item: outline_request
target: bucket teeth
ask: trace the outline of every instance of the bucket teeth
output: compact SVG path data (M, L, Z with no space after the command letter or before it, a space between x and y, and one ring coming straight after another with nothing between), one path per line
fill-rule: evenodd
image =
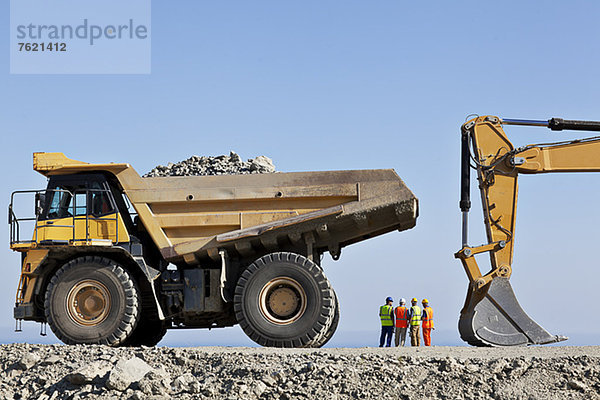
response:
M536 344L545 344L558 342L568 339L563 336L553 335L549 333L526 314L519 304L507 278L495 278L488 286L484 293L469 293L459 321L459 329L462 339L474 346L522 346Z

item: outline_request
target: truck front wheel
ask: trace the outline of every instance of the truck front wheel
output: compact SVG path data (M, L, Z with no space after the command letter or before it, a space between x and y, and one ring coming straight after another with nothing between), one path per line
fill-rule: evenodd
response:
M121 344L131 333L139 320L139 294L136 284L128 272L117 263L107 258L87 256L74 259L60 268L52 278L47 288L45 298L45 312L47 321L55 335L66 344L102 344L114 346Z
M300 255L287 252L270 253L258 259L243 272L237 283L234 299L234 307L237 320L247 335L259 345L274 347L305 347L314 345L314 340L321 337L325 330L330 326L335 307L334 293L329 282L319 267L311 261Z
M121 344L124 346L130 346L135 347L144 346L151 347L157 345L165 335L167 331L167 326L164 321L141 318L137 326L126 340Z

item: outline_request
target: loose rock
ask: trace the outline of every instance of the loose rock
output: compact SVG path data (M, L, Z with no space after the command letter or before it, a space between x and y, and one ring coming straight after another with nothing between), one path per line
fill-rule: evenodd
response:
M15 368L21 370L27 370L31 368L40 361L40 357L38 354L34 353L27 353L15 364Z
M581 391L583 391L587 390L587 385L580 381L576 380L570 380L568 383L569 388Z
M162 370L151 370L138 382L138 386L142 392L148 395L165 395L169 393L171 388L171 380L169 375L166 371Z
M92 382L97 379L104 377L111 369L111 365L104 362L96 362L86 365L79 369L67 375L66 377L69 382L75 385L81 385Z
M114 368L110 371L106 385L107 388L121 391L125 391L133 382L137 382L143 378L146 374L153 369L148 364L138 357L135 357L130 359L118 361Z
M200 384L194 375L190 373L185 373L184 375L180 376L173 381L172 384L173 391L177 393L181 392L194 393L198 393L202 390Z
M272 173L276 171L272 160L265 156L259 156L254 159L249 159L244 162L238 154L231 150L229 157L225 155L217 156L193 156L185 160L175 163L168 163L166 166L162 165L157 166L143 176L144 177L186 176L203 175L253 174L260 173Z

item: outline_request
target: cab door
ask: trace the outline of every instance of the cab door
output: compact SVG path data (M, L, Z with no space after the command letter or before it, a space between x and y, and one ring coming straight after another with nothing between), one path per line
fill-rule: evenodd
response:
M87 192L88 208L87 226L88 230L88 237L100 240L108 240L114 243L128 241L127 232L117 208L111 192L106 182L102 183L95 181L91 183L90 188Z

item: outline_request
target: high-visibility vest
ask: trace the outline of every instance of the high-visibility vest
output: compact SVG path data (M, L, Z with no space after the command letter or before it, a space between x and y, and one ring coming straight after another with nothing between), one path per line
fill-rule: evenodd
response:
M433 309L429 306L424 309L426 316L424 314L424 317L422 325L423 328L432 328L434 327L433 318Z
M381 320L381 325L384 326L393 326L393 323L391 315L392 311L392 306L386 305L384 305L380 307L379 315Z
M402 306L397 306L394 311L395 319L395 326L401 328L406 328L407 326L407 320L408 312L407 308Z
M412 314L410 321L410 325L415 326L420 326L421 322L421 317L422 315L420 307L416 306L411 306Z

